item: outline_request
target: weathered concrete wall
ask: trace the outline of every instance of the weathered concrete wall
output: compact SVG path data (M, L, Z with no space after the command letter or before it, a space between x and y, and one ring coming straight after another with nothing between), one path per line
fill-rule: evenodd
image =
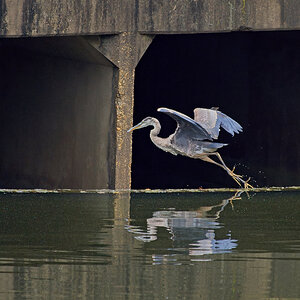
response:
M1 84L1 90L13 93L3 97L2 106L11 108L15 106L21 117L24 110L28 112L27 121L30 128L35 129L38 125L41 136L34 140L28 130L26 154L31 152L30 147L37 147L36 155L22 161L22 151L16 147L14 154L6 153L2 159L2 178L4 183L7 174L16 177L19 171L25 172L20 178L31 178L25 185L29 187L99 188L106 187L121 189L130 187L131 145L131 138L125 131L132 125L135 70L137 63L152 40L152 34L216 32L243 30L269 30L300 29L300 2L296 0L180 0L173 1L155 0L131 0L127 1L113 0L80 0L70 1L48 0L2 0L0 4L0 36L5 37L69 36L90 35L83 43L80 37L74 45L70 41L57 39L49 44L40 44L31 39L26 48L31 52L38 52L39 56L28 61L17 55L16 61L8 52L2 58L2 64L9 72L5 74L5 79ZM65 124L71 125L74 120L79 127L74 136L56 149L49 148L48 141L43 134L51 129L50 123L42 123L50 110L58 128L64 128ZM9 120L2 111L6 126L14 127L19 136L23 134L22 127L25 123ZM8 136L7 131L3 128L2 133L12 147L16 145L14 140ZM19 157L17 161L11 165L5 159L5 155ZM49 159L54 150L59 152L53 156L61 158L57 161ZM70 98L75 99L66 110L64 103ZM42 162L40 166L30 164L37 158ZM30 119L36 115L41 116L40 123ZM71 145L75 146L74 151L63 152ZM78 174L66 179L62 174ZM44 106L37 106L41 98L45 101ZM108 63L99 52L114 64L117 68ZM23 103L23 110L18 107L17 103ZM9 181L1 186L9 187ZM52 109L43 111L47 105ZM14 84L20 87L15 92ZM30 98L29 106L24 104ZM65 154L68 160L61 159ZM39 141L36 146L32 141ZM57 95L60 101L56 104ZM8 104L12 100L18 102ZM35 185L27 185L32 181ZM7 60L10 56L10 66ZM56 89L50 89L51 84ZM77 60L76 64L70 60Z
M57 188L61 187L70 188L108 188L113 180L111 172L114 149L112 141L114 116L113 111L113 66L98 52L99 60L91 64L91 57L81 56L82 40L72 39L63 40L58 45L56 39L14 40L1 40L0 47L0 88L1 92L0 103L0 117L1 121L0 132L1 143L0 152L0 181L2 187L27 188ZM72 49L72 59L68 58L68 49ZM91 47L90 52L97 51Z
M128 32L155 33L198 32L207 32L251 29L256 30L289 29L300 29L300 2L296 0L187 0L166 1L162 0L132 0L128 1L112 0L79 0L71 1L49 0L2 0L0 6L0 34L8 36L29 36L98 34Z

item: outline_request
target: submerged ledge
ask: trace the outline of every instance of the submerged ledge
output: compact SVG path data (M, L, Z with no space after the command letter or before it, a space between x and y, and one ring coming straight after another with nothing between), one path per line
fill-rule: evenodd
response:
M90 189L86 190L74 189L55 189L51 190L45 189L0 189L0 193L38 193L42 194L53 193L74 193L78 194L83 193L108 194L125 193L186 193L218 193L243 191L252 192L268 192L291 191L300 191L300 186L290 186L286 187L265 187L249 189L229 188L213 188L201 189L203 188L197 189L138 189L140 190L132 189L122 189L118 190L104 189Z

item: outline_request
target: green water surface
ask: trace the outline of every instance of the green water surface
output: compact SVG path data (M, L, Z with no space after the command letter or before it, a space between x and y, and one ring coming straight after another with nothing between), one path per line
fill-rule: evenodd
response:
M234 193L133 193L88 194L78 193L58 194L0 193L0 299L241 299L300 298L300 192L284 192L266 192L252 193L249 198L245 193L241 195L242 199L230 200Z

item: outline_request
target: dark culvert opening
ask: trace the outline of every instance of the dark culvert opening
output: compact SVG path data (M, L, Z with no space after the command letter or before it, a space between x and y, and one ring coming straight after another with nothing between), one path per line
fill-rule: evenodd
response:
M283 186L300 185L300 141L299 137L300 119L300 31L287 31L285 32L245 32L210 34L157 36L138 65L136 71L134 119L135 124L147 116L153 116L160 120L162 127L161 136L166 137L175 131L176 123L171 118L155 110L159 107L168 107L179 111L192 117L194 107L210 108L215 105L243 126L244 132L233 137L222 130L218 141L229 143L229 146L222 148L220 152L229 168L236 165L236 173L251 176L253 185L264 186ZM132 188L183 188L216 187L235 187L235 183L221 168L202 161L180 156L174 156L155 147L150 140L149 135L150 128L133 131L133 142Z
M95 37L51 37L47 38L0 38L0 118L1 122L0 131L1 144L0 149L0 188L68 188L81 189L106 188L110 187L111 166L109 159L111 151L111 131L113 119L113 66L91 45Z

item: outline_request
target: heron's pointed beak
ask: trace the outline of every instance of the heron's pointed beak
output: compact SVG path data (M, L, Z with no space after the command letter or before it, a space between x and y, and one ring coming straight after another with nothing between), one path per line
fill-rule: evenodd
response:
M131 128L127 131L128 133L134 131L132 130L139 129L141 126L140 122L139 124L138 124Z

